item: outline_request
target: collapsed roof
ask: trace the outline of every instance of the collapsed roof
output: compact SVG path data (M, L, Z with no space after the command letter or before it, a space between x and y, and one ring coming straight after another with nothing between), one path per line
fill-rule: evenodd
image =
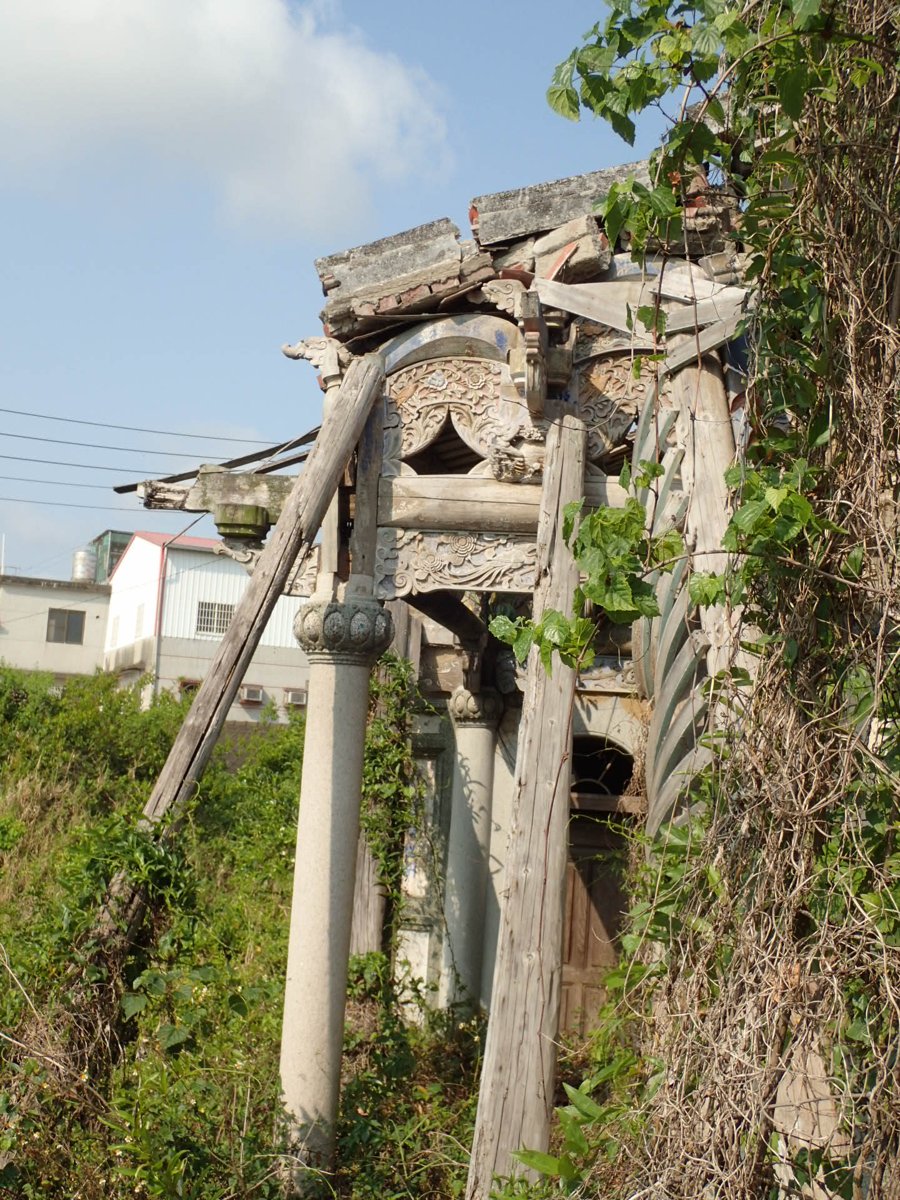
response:
M368 343L411 321L471 310L472 303L511 312L506 290L488 285L515 279L529 286L534 277L571 284L615 275L614 253L627 245L610 246L596 209L615 183L632 178L649 186L648 164L645 160L554 181L477 197L471 203L469 213L473 238L463 238L456 224L446 218L318 259L315 265L327 299L321 317L326 335L345 343ZM673 252L698 257L725 252L737 209L735 196L700 179L688 186L684 210L685 241Z

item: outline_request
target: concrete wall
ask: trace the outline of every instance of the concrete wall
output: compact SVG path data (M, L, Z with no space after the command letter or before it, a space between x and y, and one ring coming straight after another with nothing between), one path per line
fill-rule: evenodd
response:
M163 639L196 639L217 643L221 636L214 634L197 634L196 629L198 605L203 602L237 606L247 588L250 577L244 568L232 559L204 551L170 547L167 553L165 591L162 621ZM292 631L293 619L303 601L298 597L281 596L259 642L261 647L275 647L300 652Z
M171 545L166 549L139 536L133 540L112 577L109 632L103 666L132 683L144 673L154 676L156 688L178 692L183 681L203 681L223 635L219 632L198 632L198 606L204 605L236 607L249 584L249 575L238 562L206 550ZM309 672L307 659L292 634L293 619L303 600L284 596L279 598L246 674L243 686L262 688L261 701L251 703L239 698L230 709L228 720L245 724L259 722L264 712L274 706L280 719L286 719L289 692L306 690Z
M239 722L255 722L260 720L267 706L274 705L280 718L284 718L288 712L287 693L291 690L306 690L309 676L309 666L305 655L295 643L293 648L276 647L261 645L256 651L245 676L245 685L262 688L263 700L261 704L246 704L239 701L232 706L227 720ZM163 638L159 660L158 677L159 687L177 691L180 680L202 680L205 676L219 640L207 641L196 639Z
M132 540L117 566L111 580L109 619L105 649L108 654L123 647L130 647L146 638L152 638L155 632L159 586L159 574L163 551L160 546L137 537Z
M7 665L26 670L47 671L59 676L93 673L101 663L106 632L110 595L109 586L82 582L36 579L14 576L0 576L0 659ZM48 617L51 609L84 614L83 639L80 645L48 641Z

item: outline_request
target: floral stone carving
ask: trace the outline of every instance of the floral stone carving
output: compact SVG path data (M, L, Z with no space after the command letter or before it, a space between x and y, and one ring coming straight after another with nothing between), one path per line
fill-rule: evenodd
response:
M588 460L596 460L615 447L622 444L629 429L635 424L651 374L652 365L643 362L639 378L634 377L632 366L634 360L630 354L619 354L585 361L578 370L578 408L588 428Z
M448 710L452 719L456 722L473 725L495 726L499 720L503 708L502 698L496 690L486 688L476 692L468 689L460 685L452 693L448 702Z
M444 589L458 591L499 591L511 593L531 593L534 587L536 568L536 550L534 542L522 537L498 533L439 532L383 528L378 531L375 570L375 595L383 599Z
M533 482L540 478L543 467L543 444L548 426L545 419L531 416L516 392L507 365L491 360L459 357L415 363L394 373L389 382L385 413L383 474L394 477L409 470L403 463L438 439L449 418L464 444L491 465L492 475L501 480ZM623 352L622 338L610 340L608 353L603 353L605 339L598 334L594 341L600 356L583 359L578 367L578 408L589 428L588 460L597 461L622 442L637 418L650 367L644 366L640 379L633 378L633 354Z
M481 458L487 459L497 444L504 445L516 436L523 419L523 406L513 391L507 365L492 360L468 358L453 358L417 363L399 371L390 378L385 415L384 440L384 474L399 475L401 460L409 458L436 440L449 416L461 439ZM504 395L504 384L508 385L511 395Z
M343 662L353 665L371 665L389 646L393 638L393 623L390 615L377 600L370 597L352 597L343 602L329 601L312 602L300 608L294 621L294 635L311 661Z

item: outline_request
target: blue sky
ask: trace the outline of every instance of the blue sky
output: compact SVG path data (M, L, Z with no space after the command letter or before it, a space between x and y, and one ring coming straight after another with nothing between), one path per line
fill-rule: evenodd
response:
M543 97L553 68L602 14L600 4L457 0L450 6L423 0L326 0L305 4L274 0L0 0L0 237L5 283L0 295L0 409L0 421L0 522L7 571L66 578L74 551L104 528L180 530L192 519L187 514L150 514L107 490L115 483L160 475L248 448L212 436L276 442L317 424L321 403L312 368L283 358L280 344L319 333L320 290L313 259L447 215L468 235L466 213L471 197L628 161L652 148L647 138L631 149L593 119L572 125L551 113ZM61 422L59 417L206 436L206 442ZM29 438L119 446L115 451Z

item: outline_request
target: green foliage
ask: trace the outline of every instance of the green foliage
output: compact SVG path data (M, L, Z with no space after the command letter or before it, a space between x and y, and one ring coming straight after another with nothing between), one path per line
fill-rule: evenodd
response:
M412 1200L425 1196L460 1197L464 1194L475 1111L483 1031L480 1019L459 1020L452 1012L436 1013L418 999L412 1011L391 983L389 970L382 973L380 994L360 1009L351 1006L345 1044L348 1078L343 1094L338 1132L337 1171L331 1188L322 1187L323 1195L351 1196L356 1200L379 1200L386 1196Z
M591 646L596 627L596 617L586 615L589 611L618 624L629 624L640 616L654 616L659 612L653 584L647 577L653 571L670 571L684 549L682 537L675 529L654 537L647 535L645 506L631 496L622 508L600 508L583 514L580 502L566 506L563 532L584 581L576 589L571 617L554 610L546 610L537 621L500 615L493 618L489 626L493 636L512 646L518 662L523 662L534 645L546 670L551 671L554 651L564 664L577 669L594 661ZM648 486L659 473L655 464L642 464L638 485ZM623 474L624 487L630 480L630 472Z
M401 897L401 880L405 842L409 831L420 827L422 814L422 788L416 773L411 740L413 712L420 702L411 663L388 652L379 662L370 682L370 709L364 755L361 826L377 866L379 882L388 899L386 943L391 942Z
M0 676L5 757L0 771L0 1024L17 1043L0 1043L0 1195L37 1200L79 1195L82 1199L282 1197L278 1053L304 730L304 716L255 729L253 737L219 747L173 843L163 844L136 828L136 819L186 709L166 698L144 712L135 694L118 691L107 676L73 682L58 696L46 678L5 671ZM466 1167L462 1146L474 1117L474 1082L482 1042L479 1023L427 1017L413 1027L393 985L389 958L378 953L352 963L347 1048L350 1066L341 1129L342 1172L324 1192L347 1197L461 1195ZM396 847L419 810L408 736L413 695L409 665L393 659L373 683L373 719L365 759L371 827L388 872L397 868ZM152 946L136 950L121 979L111 979L86 938L109 879L122 869L146 886L157 913ZM95 1045L88 1056L66 1013L83 989L115 990L118 1019L106 1033L119 1051Z
M735 201L745 280L754 288L746 403L752 433L744 464L728 473L734 510L723 543L730 565L721 575L693 562L687 585L693 605L741 605L758 663L755 692L744 669L715 679L718 725L715 763L692 787L703 821L662 831L632 879L635 900L622 941L627 966L606 980L611 1004L601 1012L593 1049L608 1066L633 1055L605 1095L593 1096L601 1111L560 1116L559 1147L529 1164L578 1194L625 1195L646 1189L677 1198L730 1193L761 1197L813 1188L832 1195L890 1196L897 1180L870 1167L895 1155L897 988L900 977L900 895L897 888L898 701L896 595L897 234L885 215L900 209L896 154L899 121L896 5L789 0L660 4L652 0L612 0L607 15L554 73L548 101L570 120L591 111L632 142L641 113L654 106L673 114L646 183L617 182L598 208L609 240L642 258L686 252L681 218L703 192L719 189ZM840 1107L840 1131L829 1152L784 1138L774 1125L773 1097L794 1045L821 1047ZM666 335L651 306L632 318L660 339ZM605 1138L624 1152L609 1160ZM548 1194L522 1186L503 1194Z
M787 466L733 467L726 472L726 482L736 491L736 508L722 539L722 547L734 555L726 575L694 571L688 582L692 601L703 606L728 601L734 604L752 603L748 614L755 620L765 620L800 572L805 572L828 559L834 536L847 532L820 514L814 504L816 484L822 472L812 467L805 458L796 459ZM844 573L851 578L858 574L862 561L862 547L856 547L845 556Z

